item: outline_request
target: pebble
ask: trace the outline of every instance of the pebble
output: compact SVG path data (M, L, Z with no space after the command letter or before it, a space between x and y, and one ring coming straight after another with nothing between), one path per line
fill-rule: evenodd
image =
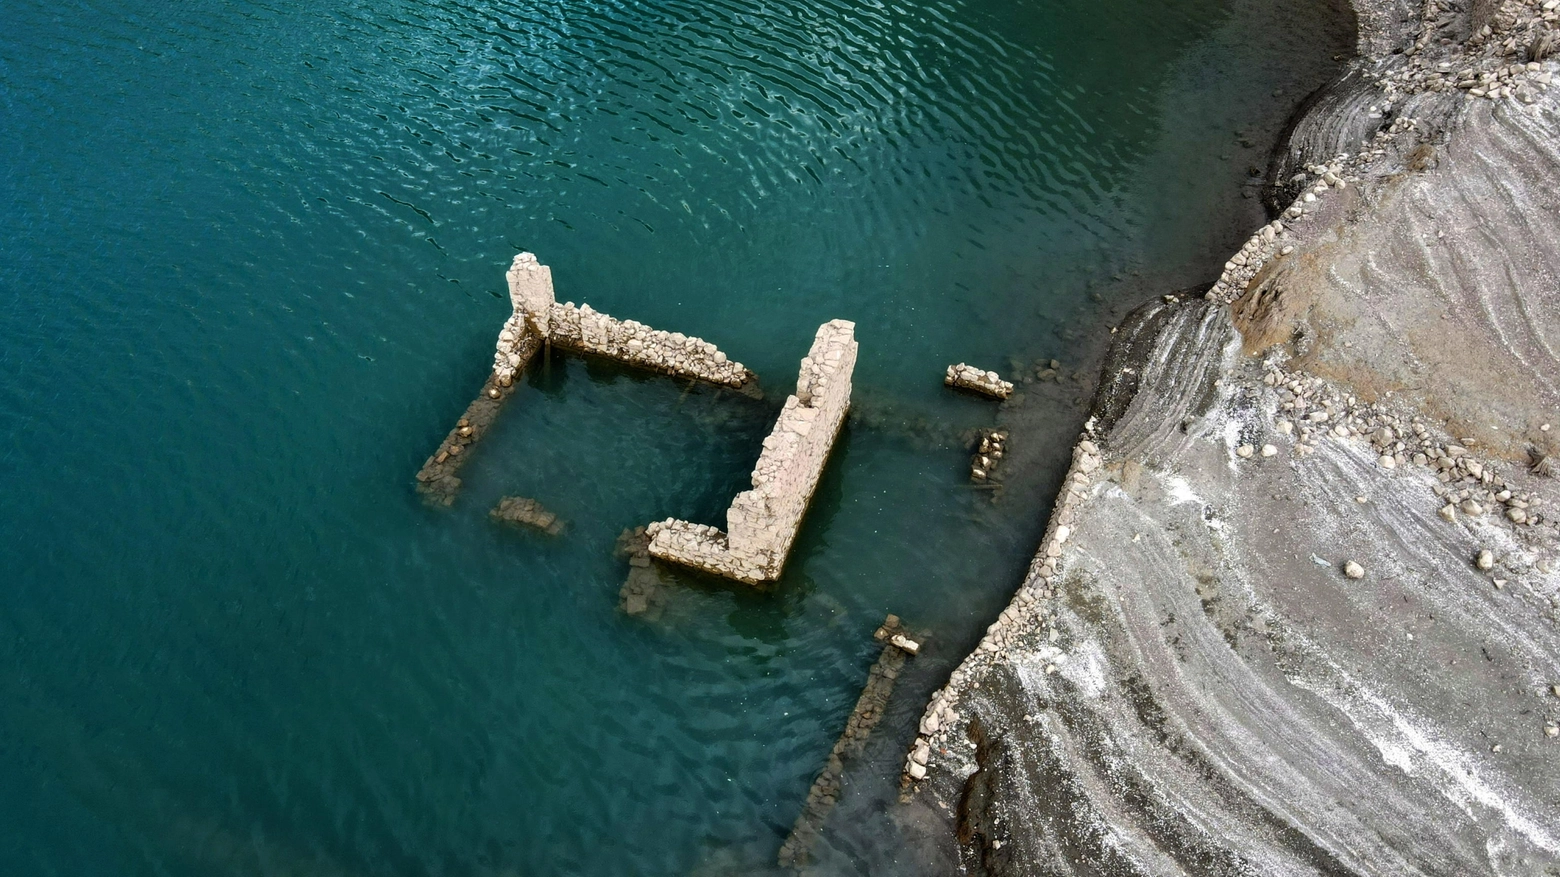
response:
M1364 577L1365 571L1363 567L1355 561L1351 560L1344 564L1343 571L1346 576L1351 579L1360 579Z
M1261 456L1265 458L1271 458L1277 454L1277 448L1271 444L1264 444L1261 449Z
M1485 571L1491 570L1495 562L1493 553L1488 549L1481 549L1476 557L1475 564L1478 569Z
M1252 457L1255 451L1252 445L1248 444L1243 444L1236 451L1237 455L1242 458L1248 458Z

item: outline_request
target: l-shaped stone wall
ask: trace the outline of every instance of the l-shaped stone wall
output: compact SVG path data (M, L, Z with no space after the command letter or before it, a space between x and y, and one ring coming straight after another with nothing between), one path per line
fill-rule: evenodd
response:
M650 553L656 557L755 585L778 578L849 407L852 375L858 349L851 322L836 319L820 326L808 356L802 360L796 393L788 398L752 473L752 490L738 494L727 513L727 530L673 519L650 525Z
M524 251L516 256L506 274L513 311L499 332L492 370L480 393L417 474L418 490L433 501L450 505L462 484L457 474L469 456L467 452L486 432L529 361L547 342L577 352L609 358L631 366L738 389L755 380L754 375L708 342L681 334L655 330L634 321L620 321L583 305L556 303L550 267L540 264L535 255Z

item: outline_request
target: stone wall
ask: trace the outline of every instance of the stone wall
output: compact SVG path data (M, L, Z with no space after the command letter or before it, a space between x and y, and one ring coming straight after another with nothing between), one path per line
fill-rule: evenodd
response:
M820 326L808 356L802 360L796 394L788 397L751 476L754 489L738 494L727 513L727 530L671 519L650 525L652 556L754 584L778 578L849 406L852 374L858 349L851 322L835 320Z
M842 794L845 760L861 756L871 733L884 716L892 691L908 657L918 653L919 644L907 637L898 617L890 614L873 635L884 647L878 659L870 669L868 679L842 732L810 789L803 809L778 854L778 865L783 868L802 870L808 865L811 850L819 838L827 818Z
M636 367L735 388L743 386L754 379L754 375L707 341L679 333L656 330L635 321L622 321L594 310L586 303L576 307L571 301L563 304L552 303L549 310L549 339L552 343L578 352L605 357Z

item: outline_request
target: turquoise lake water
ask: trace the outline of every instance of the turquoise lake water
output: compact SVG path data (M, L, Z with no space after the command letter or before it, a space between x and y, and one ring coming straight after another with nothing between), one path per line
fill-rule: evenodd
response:
M1008 410L943 390L943 367L961 359L1006 371L1053 358L1086 375L1114 318L1149 295L1209 280L1261 215L1248 180L1284 118L1349 48L1348 29L1318 0L770 2L111 2L10 0L0 10L0 874L43 875L279 875L752 874L768 869L877 655L871 631L892 611L927 636L816 850L818 873L915 874L891 801L920 705L1006 602L1033 552L1088 383L1035 385ZM620 530L672 515L721 525L818 324L834 317L857 322L856 404L782 582L769 594L682 581L654 620L617 609L626 567L611 551ZM520 249L552 266L559 298L710 340L760 374L768 395L761 402L560 355L539 364L463 473L466 489L450 510L425 508L411 477L482 384L508 305L502 272ZM966 431L1000 421L1014 428L1015 466L999 502L967 485ZM495 528L485 513L504 494L536 497L568 522L557 539Z

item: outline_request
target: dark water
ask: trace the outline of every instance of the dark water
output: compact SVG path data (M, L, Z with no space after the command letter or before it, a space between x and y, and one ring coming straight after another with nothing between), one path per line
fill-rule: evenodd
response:
M1139 295L1206 280L1259 214L1240 186L1288 110L1327 74L1348 39L1315 0L780 2L112 2L7 0L0 16L0 873L51 875L747 874L769 867L876 654L869 633L890 610L931 636L818 852L823 873L909 873L914 866L894 832L890 788L919 703L1007 599L1034 545L1081 389L1028 393L1031 459L998 504L965 486L961 431L993 422L995 407L941 389L946 363L1086 362L1108 322ZM857 407L782 584L769 595L689 581L654 622L619 614L616 533L671 514L720 524L817 324L836 316L858 322ZM760 373L772 392L763 403L557 357L516 397L465 473L468 487L453 511L423 508L410 477L482 382L506 304L502 271L521 248L552 265L561 297L713 341ZM495 529L484 511L508 493L537 497L570 523L557 540Z

